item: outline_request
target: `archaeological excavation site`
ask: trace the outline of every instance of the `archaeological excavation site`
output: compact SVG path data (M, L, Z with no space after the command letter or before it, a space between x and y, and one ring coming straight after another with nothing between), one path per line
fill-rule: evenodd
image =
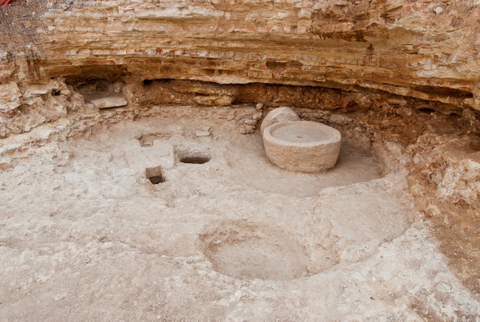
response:
M476 321L480 321L480 0L0 0L0 321Z

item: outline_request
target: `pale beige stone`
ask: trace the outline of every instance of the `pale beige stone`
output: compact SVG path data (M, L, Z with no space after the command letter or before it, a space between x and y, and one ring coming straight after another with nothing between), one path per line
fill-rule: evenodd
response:
M131 320L133 316L143 320L355 321L372 320L415 321L423 319L473 320L480 315L478 291L478 220L479 170L478 116L472 109L480 110L479 1L405 0L303 0L261 1L107 0L34 14L42 23L35 27L46 56L38 62L20 60L0 65L0 86L17 83L14 91L0 91L0 138L15 134L1 142L0 151L15 168L0 172L0 280L2 319L21 320L32 312L46 320ZM311 174L287 172L268 164L259 136L253 133L258 117L236 107L221 109L212 98L226 95L254 108L258 114L267 106L296 106L302 118L333 123L345 133L341 161L331 171ZM108 82L125 81L125 88L109 86L107 91L124 94L132 108L84 116L82 106L65 88L53 95L38 87L29 99L29 84L47 83L51 76L64 76L76 91L76 83L105 77ZM204 165L175 164L174 147L209 152L213 159ZM134 83L143 89L143 80L183 80L154 97L129 86ZM196 138L195 133L211 114L216 136ZM166 182L153 186L145 177L147 168L164 170ZM195 106L194 96L207 96L206 103L195 116L185 108L172 109L170 105ZM158 138L170 146L138 145L137 133ZM13 148L11 140L37 133L36 142ZM45 131L60 117L69 124L47 136ZM431 225L417 217L424 207L427 216L440 219ZM222 88L241 85L256 91L236 93ZM436 113L422 115L415 108L456 115L446 118ZM10 53L0 50L0 59L9 59ZM373 153L362 157L359 146ZM187 86L185 80L205 82ZM171 117L152 118L157 112ZM443 239L431 235L443 231ZM433 134L440 132L444 144ZM88 113L97 113L92 103ZM429 204L445 200L451 204Z
M333 128L320 123L307 121L291 121L276 123L266 128L263 136L266 153L270 161L281 168L292 171L301 172L317 172L326 170L332 168L335 164L339 156L341 143L341 136L340 132Z
M227 106L231 104L234 100L234 97L225 95L221 95L223 96L196 96L194 99L195 102L201 105L213 106L214 105Z
M210 132L208 131L196 131L195 133L197 137L199 137L210 136Z
M20 98L21 94L17 85L14 81L9 83L10 84L0 85L0 111L6 111L16 109L21 103Z
M273 321L278 319L307 321L392 320L419 320L416 304L428 302L428 311L454 321L458 316L474 317L480 314L479 302L455 277L428 226L417 218L418 210L407 190L409 182L406 171L395 171L383 177L377 172L378 159L359 150L358 138L360 134L354 126L341 127L347 141L342 150L342 162L329 172L309 174L284 171L267 163L258 135L240 135L237 130L241 120L250 118L257 110L235 109L238 120L225 121L230 109L181 108L139 109L135 122L128 111L116 110L93 117L71 118L61 125L47 124L24 135L12 136L1 143L0 156L16 166L0 173L0 213L5 217L0 232L0 284L11 291L3 298L2 315L21 320L25 315L25 304L47 320L85 320L95 313L99 320L127 320L134 314L146 320L210 320L214 311L219 320ZM184 151L206 152L212 160L202 165L178 162ZM187 134L205 127L215 128L215 136L199 140ZM132 288L142 290L139 307L132 305ZM192 295L197 295L187 310L177 305ZM138 139L150 136L151 147L142 146ZM126 310L105 310L127 303ZM67 311L56 309L56 304L73 308ZM157 185L149 175L162 177ZM393 306L390 294L397 296Z
M107 108L120 107L126 106L128 103L126 99L124 97L120 96L111 96L107 97L93 100L89 103L93 104L95 108L103 109Z
M5 160L0 160L0 168L1 170L5 170L8 169L13 168L12 164L9 162Z
M267 127L274 124L279 122L294 121L300 120L300 119L295 111L288 107L282 107L275 109L268 113L261 125L260 130L262 135Z
M33 84L26 87L23 96L27 98L30 98L36 96L45 94L53 90L57 90L59 89L59 85L56 81L52 80L51 80L46 83L42 84Z

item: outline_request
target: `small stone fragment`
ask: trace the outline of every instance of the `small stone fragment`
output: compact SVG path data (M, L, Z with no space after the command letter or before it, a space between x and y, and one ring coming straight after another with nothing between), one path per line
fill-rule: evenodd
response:
M124 97L120 96L109 96L111 97L99 98L101 99L92 100L90 103L94 105L94 107L101 109L118 107L122 107L127 105L128 103L126 99Z
M264 104L263 103L260 103L256 104L256 109L259 110L263 108L264 106Z
M210 136L210 132L208 131L197 131L195 132L197 137L203 137Z
M193 98L195 102L201 105L209 106L213 106L217 105L222 106L227 106L232 104L235 98L231 96L224 95L220 96L211 95L209 96L196 96Z
M0 169L3 170L9 169L13 168L13 165L10 163L4 160L0 160Z
M262 113L257 113L252 116L252 117L254 120L258 120L262 117Z

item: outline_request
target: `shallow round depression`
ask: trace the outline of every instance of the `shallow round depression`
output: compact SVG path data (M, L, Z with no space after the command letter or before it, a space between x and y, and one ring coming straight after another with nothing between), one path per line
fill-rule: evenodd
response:
M340 141L341 136L338 131L321 123L308 121L291 121L289 122L277 123L269 127L269 135L278 140L291 143L316 143L320 144L333 142L336 141Z
M309 272L310 260L307 250L288 233L280 230L275 230L247 223L232 225L224 224L212 232L200 235L200 239L203 244L203 252L212 264L214 270L222 274L239 279L290 280L308 276L318 272Z
M276 128L271 132L272 136L278 139L285 141L297 143L304 143L319 142L328 140L331 136L331 134L324 130L317 127L297 126L295 123Z

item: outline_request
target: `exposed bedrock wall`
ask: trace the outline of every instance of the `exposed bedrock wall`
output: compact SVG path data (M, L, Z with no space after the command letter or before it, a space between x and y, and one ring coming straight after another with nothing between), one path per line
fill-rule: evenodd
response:
M180 78L230 84L249 83L253 82L327 87L348 90L362 88L379 90L401 96L445 103L461 108L480 109L480 65L479 61L480 31L480 2L472 0L445 1L435 0L272 0L189 0L119 0L115 1L95 1L84 9L47 11L41 18L44 25L38 30L47 55L46 59L28 67L28 72L18 74L16 80L75 75L86 72L79 66L116 65L122 73L146 79Z
M83 91L105 89L123 92L132 108L166 104L213 106L257 102L270 107L285 105L307 109L302 117L349 129L352 135L368 133L367 140L384 146L384 154L390 157L403 154L409 158L410 186L419 206L432 221L458 276L480 295L480 257L478 252L466 249L479 249L480 205L479 183L480 155L480 51L480 0L227 0L127 0L97 1L82 9L48 11L40 17L38 32L46 54L43 60L0 63L0 138L28 131L36 126L76 113L89 113Z
M451 1L429 0L287 0L279 1L249 0L189 0L119 0L115 1L92 1L83 9L51 10L41 14L38 32L46 54L44 59L36 61L22 61L0 64L0 137L23 132L43 123L58 119L71 111L80 113L86 106L75 89L75 82L102 79L127 84L123 90L130 104L140 106L175 103L208 105L251 102L255 101L276 106L283 104L307 108L364 112L373 107L431 109L447 114L480 111L480 65L479 61L480 31L480 1L468 0ZM166 78L212 82L199 89L188 83L165 83ZM152 87L145 86L144 80L152 81ZM231 87L247 84L241 89Z

